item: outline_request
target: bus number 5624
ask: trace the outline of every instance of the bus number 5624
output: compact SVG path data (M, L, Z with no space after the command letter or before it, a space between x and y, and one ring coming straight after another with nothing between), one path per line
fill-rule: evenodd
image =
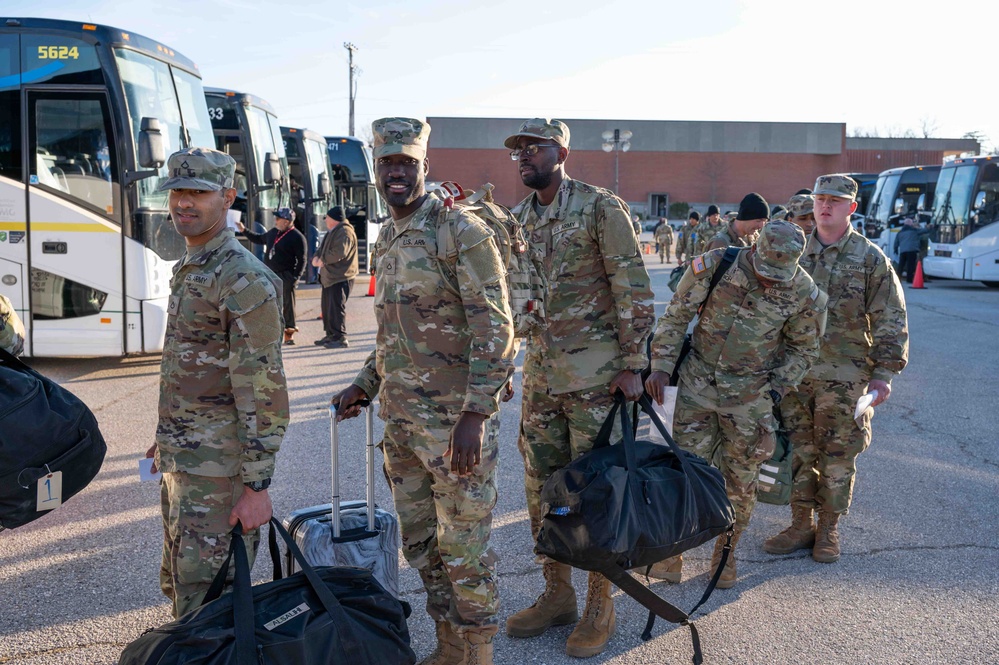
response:
M38 60L54 60L79 59L79 54L78 47L56 46L38 46Z

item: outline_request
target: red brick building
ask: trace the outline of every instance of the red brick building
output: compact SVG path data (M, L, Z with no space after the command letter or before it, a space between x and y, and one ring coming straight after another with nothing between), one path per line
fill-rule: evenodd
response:
M571 177L615 190L615 159L619 193L642 217L662 217L671 202L685 202L703 213L709 203L717 203L722 210L735 209L745 193L758 192L772 204L783 204L798 189L812 186L817 175L834 172L873 173L901 166L942 163L944 156L979 150L977 141L965 139L921 139L847 138L845 123L792 123L602 120L565 120L571 131L570 154L565 168ZM430 181L454 180L467 186L494 183L498 201L512 206L529 193L503 145L504 139L516 131L523 119L429 117L431 132L429 144ZM603 132L616 129L632 131L629 151L603 152Z

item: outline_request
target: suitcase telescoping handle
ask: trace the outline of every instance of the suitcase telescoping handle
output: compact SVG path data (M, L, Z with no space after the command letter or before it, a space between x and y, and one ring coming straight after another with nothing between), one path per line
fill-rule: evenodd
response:
M377 527L375 516L374 480L375 448L373 438L373 419L374 407L366 400L360 403L364 408L366 423L366 491L367 531L375 531ZM330 420L331 446L332 494L331 524L334 538L339 538L341 534L340 513L340 506L341 500L339 482L339 466L338 462L339 450L338 423L336 417L336 405L329 406Z

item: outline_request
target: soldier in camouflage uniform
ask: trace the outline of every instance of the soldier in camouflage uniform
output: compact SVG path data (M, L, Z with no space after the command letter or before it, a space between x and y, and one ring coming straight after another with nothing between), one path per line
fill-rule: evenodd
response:
M489 544L493 508L495 504L499 396L513 372L514 337L503 264L491 229L466 208L449 210L442 199L425 191L426 153L430 125L412 118L384 118L372 123L377 186L390 207L391 217L383 223L374 252L379 270L374 303L378 328L375 347L353 384L332 398L341 419L357 416L360 401L379 396L381 418L386 421L384 439L385 469L392 485L406 560L419 571L428 596L427 609L437 626L438 647L422 664L492 663L492 639L497 630L498 593L494 554ZM439 227L452 223L458 256L454 266L441 265L437 250Z
M798 389L783 401L781 410L793 449L792 526L764 542L766 552L781 554L811 547L814 560L825 563L836 562L841 555L837 521L849 510L856 471L856 458L871 444L873 407L883 403L891 393L890 380L907 364L908 348L907 316L901 286L890 262L879 248L852 227L849 219L856 208L857 183L846 175L835 174L818 177L814 190L815 231L811 235L799 263L830 296L828 320L818 359ZM871 391L878 391L872 406L856 421L853 416L858 398ZM813 513L818 512L818 528L813 525Z
M697 236L697 228L700 223L700 214L696 211L690 211L687 225L683 226L678 232L676 251L676 257L677 263L689 262L695 255Z
M815 228L815 218L813 210L814 204L814 197L809 194L795 194L789 201L787 207L790 218L789 220L801 227L806 236L809 236Z
M704 249L705 253L714 249L725 248L729 246L744 247L751 246L755 241L758 232L769 219L768 203L757 193L750 193L743 198L736 219L725 224L720 232L707 242Z
M656 228L654 234L654 239L658 246L658 252L662 263L665 261L671 261L670 254L671 249L674 239L674 235L673 228L664 217Z
M25 329L11 302L6 296L0 295L0 347L16 357L23 352Z
M706 244L725 228L721 218L720 212L717 205L709 205L705 219L701 221L696 230L697 235L694 247L693 254L689 257L698 256L704 253Z
M512 210L524 226L530 247L546 274L546 330L529 338L524 362L523 397L519 446L525 460L525 486L532 533L536 540L541 524L540 489L551 474L591 449L594 439L614 403L613 393L619 391L631 401L642 395L640 374L646 366L645 341L654 320L653 296L648 275L633 232L628 206L611 192L574 180L565 174L564 164L569 154L569 128L561 121L538 118L525 121L518 132L504 142L518 166L523 183L535 191ZM517 637L538 636L551 626L575 622L578 616L570 566L543 560L546 588L534 605L511 616L506 623L507 634ZM566 653L580 658L601 653L616 628L610 580L590 572L585 613L566 643Z
M229 155L209 149L193 148L174 153L168 160L169 177L158 189L170 192L169 204L174 226L185 238L188 253L174 266L161 371L158 426L155 445L147 452L163 475L161 494L164 536L161 578L162 592L172 600L175 617L198 607L229 549L230 529L241 522L251 567L259 539L258 527L270 519L272 511L267 489L274 470L274 459L289 421L289 405L280 345L282 331L280 281L235 239L234 232L226 226L226 213L237 193L232 187L235 163Z
M660 318L652 345L652 373L646 381L646 389L660 404L672 371L680 372L673 428L677 445L713 463L722 472L736 516L732 551L717 585L720 589L733 587L736 581L735 545L748 524L755 504L759 466L773 455L775 445L773 408L802 380L818 352L826 308L826 297L797 263L806 240L797 227L787 222L768 222L753 248L742 248L705 303L713 274L726 250L718 248L692 261L664 315ZM693 331L692 348L680 367L674 368L684 334L700 308L700 315ZM662 577L678 583L682 558L678 556L666 561L666 567L675 577ZM718 537L712 560L712 570L718 565L726 537Z

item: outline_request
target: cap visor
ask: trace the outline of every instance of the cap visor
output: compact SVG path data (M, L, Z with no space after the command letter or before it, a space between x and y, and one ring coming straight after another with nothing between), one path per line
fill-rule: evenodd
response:
M205 190L208 191L219 191L223 189L218 183L200 179L190 178L178 178L170 178L164 181L158 186L156 191L160 192L175 189Z
M838 190L824 189L820 189L813 192L813 196L820 195L829 195L851 201L856 199L856 195L851 196L844 193Z
M771 265L763 261L758 253L753 256L753 263L756 273L766 279L776 282L786 282L791 280L794 276L797 270L797 265L787 268L779 268Z
M419 146L407 144L391 143L379 146L373 150L373 158L375 159L392 155L401 154L409 156L419 160L425 159L426 155L426 149Z

